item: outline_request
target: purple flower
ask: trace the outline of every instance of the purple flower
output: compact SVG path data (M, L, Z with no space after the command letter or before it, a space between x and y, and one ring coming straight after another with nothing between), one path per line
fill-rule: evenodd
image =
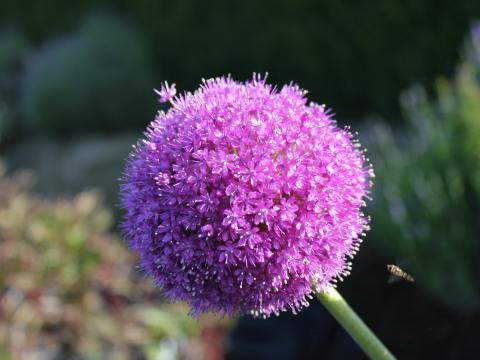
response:
M470 40L468 43L467 51L469 51L469 56L474 63L475 67L480 67L480 21L476 20L478 21L474 21L471 25L471 31Z
M162 85L161 90L154 90L160 98L159 97L159 102L163 103L171 101L171 100L176 94L176 85L174 84L170 85L166 82L165 81Z
M474 42L479 43L480 41L480 21L476 20L478 21L474 21L471 26L471 35Z
M358 146L347 131L339 128L324 107L307 101L304 91L292 84L277 90L256 75L251 81L240 83L228 77L206 80L197 91L174 97L174 89L165 84L159 93L162 101L170 101L172 107L166 112L160 112L128 159L121 187L121 204L126 213L121 227L131 246L139 253L142 267L171 300L187 301L191 306L193 315L212 310L227 314L244 313L266 316L290 309L294 312L307 305L313 284L320 290L349 271L348 259L358 250L361 235L367 227L367 219L361 212L369 189L372 172Z

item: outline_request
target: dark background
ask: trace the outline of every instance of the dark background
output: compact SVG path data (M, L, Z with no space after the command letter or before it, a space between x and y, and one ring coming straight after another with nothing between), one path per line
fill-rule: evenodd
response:
M121 16L137 30L146 46L148 55L156 71L156 82L165 79L176 82L180 89L194 89L202 77L206 78L230 73L241 80L250 77L253 72L269 72L271 81L276 83L297 82L310 91L311 97L330 105L341 117L366 115L373 112L394 118L398 117L398 93L417 81L429 86L438 75L450 75L458 58L458 49L471 20L480 13L480 4L475 1L414 1L374 0L361 2L351 1L237 1L227 2L219 0L201 2L189 1L86 1L71 3L60 1L8 1L3 1L0 17L3 24L18 27L33 45L37 46L45 43L49 38L74 31L88 14L102 12Z

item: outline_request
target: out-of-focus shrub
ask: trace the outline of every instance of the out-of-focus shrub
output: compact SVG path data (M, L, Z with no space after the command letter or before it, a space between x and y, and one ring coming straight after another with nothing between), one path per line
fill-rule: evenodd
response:
M131 146L138 138L138 133L127 133L92 136L88 135L65 141L60 139L48 138L30 139L9 148L5 152L5 161L10 169L22 169L26 168L34 170L36 178L35 190L48 196L55 196L59 194L74 194L87 189L97 189L101 191L106 205L116 209L118 202L118 178L124 168L124 161L131 150Z
M48 42L30 59L25 73L22 103L23 113L29 123L35 128L42 131L62 134L83 131L115 131L135 127L142 127L153 117L155 98L153 93L154 81L147 52L141 39L131 27L119 19L109 16L98 15L89 17L77 32Z
M11 139L19 129L18 105L19 95L19 83L21 75L23 71L24 59L28 51L29 47L27 42L20 32L12 28L0 29L0 142L2 143Z
M372 211L373 236L380 247L394 260L405 262L419 284L451 306L468 310L480 309L480 268L477 263L480 253L480 65L477 61L480 55L480 28L478 28L468 43L467 59L460 65L454 81L439 80L437 84L437 100L429 101L423 89L417 88L405 94L402 99L406 117L410 124L410 130L395 138L391 129L384 125L377 124L373 129L372 146L372 157L377 176Z
M270 0L246 0L238 2L219 0L203 1L187 0L181 1L161 0L144 2L140 1L87 0L74 2L52 0L47 4L33 0L21 1L7 1L2 4L0 19L19 23L32 39L40 42L76 25L79 19L97 6L129 18L141 32L154 54L156 63L165 79L177 82L181 89L197 87L199 78L231 73L238 78L248 77L253 72L269 71L273 83L287 82L293 79L309 90L312 97L328 104L338 111L340 116L357 116L375 111L384 114L397 113L397 93L415 81L429 83L439 74L451 72L457 59L456 48L472 16L480 16L480 2L470 0L444 1L431 0L413 1L383 0L364 1L312 0L280 1Z
M144 353L150 359L157 359L159 351L171 358L201 359L206 350L198 336L205 322L189 318L182 306L164 304L157 297L149 279L144 279L135 272L135 259L117 238L109 233L112 218L110 212L103 208L97 193L85 192L74 198L51 201L34 196L29 190L32 177L27 173L20 173L10 179L0 174L0 359L121 359L144 358L137 354Z

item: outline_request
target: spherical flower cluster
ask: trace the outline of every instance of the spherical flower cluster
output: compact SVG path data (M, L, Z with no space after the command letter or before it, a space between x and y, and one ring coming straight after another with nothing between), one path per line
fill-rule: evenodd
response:
M170 101L171 107L166 113L160 111L128 159L121 187L121 204L126 213L121 227L132 248L140 254L141 267L156 283L170 300L189 302L193 315L212 310L225 314L249 313L259 316L267 316L289 309L296 311L307 304L313 285L320 290L350 270L348 260L358 248L361 234L367 228L367 219L361 211L370 186L371 171L358 145L347 131L338 128L326 108L313 103L307 104L306 92L294 85L287 85L278 90L255 74L251 81L241 83L227 77L204 80L198 91L175 96L175 87L165 84L159 94L162 101Z

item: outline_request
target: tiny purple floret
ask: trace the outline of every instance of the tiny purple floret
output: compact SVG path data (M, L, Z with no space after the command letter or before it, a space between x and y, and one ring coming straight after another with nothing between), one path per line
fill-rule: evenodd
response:
M162 101L169 101L172 107L166 112L160 112L128 159L121 186L121 203L125 213L122 229L131 247L140 254L141 268L153 278L169 300L189 302L194 315L213 310L228 315L249 313L257 316L269 316L289 309L295 312L307 305L314 285L319 291L348 273L350 266L348 260L357 251L368 222L362 211L373 174L358 144L347 130L338 128L330 113L322 106L307 102L306 92L295 85L287 85L278 90L255 74L253 79L244 83L225 77L205 80L198 90L175 97L175 89L165 84L159 92Z
M158 90L154 89L155 93L157 93L158 96L159 94L159 102L161 103L165 103L170 101L175 97L176 93L176 84L169 85L168 82L165 81L162 85L160 90Z

